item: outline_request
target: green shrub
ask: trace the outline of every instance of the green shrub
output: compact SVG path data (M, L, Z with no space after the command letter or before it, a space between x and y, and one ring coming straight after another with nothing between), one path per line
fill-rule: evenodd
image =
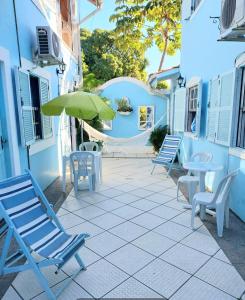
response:
M153 146L155 151L158 152L161 146L166 135L167 134L169 133L169 130L167 125L163 126L160 126L155 128L152 132L149 139L150 142Z

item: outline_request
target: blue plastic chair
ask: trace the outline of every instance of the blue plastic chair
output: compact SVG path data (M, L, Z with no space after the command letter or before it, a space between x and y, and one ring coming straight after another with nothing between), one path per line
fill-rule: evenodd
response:
M0 215L4 220L7 226L5 239L0 260L0 275L4 275L12 273L21 272L30 269L34 272L40 284L46 293L49 299L56 299L74 277L78 275L81 270L85 270L85 266L77 252L85 244L85 238L90 236L87 234L71 235L66 233L59 221L45 196L30 172L28 170L26 174L8 179L4 181L0 182ZM55 295L50 288L47 280L40 269L54 264L57 268L56 274L70 259L74 256L79 266L78 271L74 273ZM12 255L8 256L9 249L12 238L15 239L19 246L19 250ZM36 252L43 260L36 261L33 255ZM27 262L24 264L19 264L21 258L26 258Z
M162 165L168 168L168 172L167 174L169 175L173 167L175 159L178 154L178 152L181 142L182 138L179 136L170 135L166 135L158 154L156 158L152 160L152 161L154 165L151 174L153 174L153 172L157 164Z
M89 187L90 192L95 190L95 172L94 155L93 153L84 151L78 151L71 153L70 158L72 171L74 178L74 189L76 197L78 193L79 183L80 178L83 177L83 178L88 177Z

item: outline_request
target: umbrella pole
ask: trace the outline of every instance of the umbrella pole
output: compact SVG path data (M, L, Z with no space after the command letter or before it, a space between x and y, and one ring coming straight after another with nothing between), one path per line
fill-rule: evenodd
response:
M82 145L84 141L83 138L83 126L84 128L83 120L81 120L81 141Z

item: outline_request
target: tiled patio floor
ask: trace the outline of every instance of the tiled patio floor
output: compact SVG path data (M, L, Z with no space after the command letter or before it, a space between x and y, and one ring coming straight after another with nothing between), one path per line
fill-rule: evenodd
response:
M196 231L192 231L190 227L190 212L183 209L181 204L175 200L176 187L171 178L167 178L161 168L157 168L155 174L151 177L150 172L152 166L149 159L103 159L103 183L96 193L81 192L76 200L72 191L59 211L60 220L69 233L87 232L91 235L81 253L85 263L88 267L86 272L81 272L61 296L60 299L99 298L153 298L190 300L216 300L241 299L245 289L245 283L219 247L199 218L196 218ZM47 299L31 272L26 272L18 275L5 295L2 299ZM71 260L58 275L54 275L54 269L50 268L43 269L54 291L78 266Z

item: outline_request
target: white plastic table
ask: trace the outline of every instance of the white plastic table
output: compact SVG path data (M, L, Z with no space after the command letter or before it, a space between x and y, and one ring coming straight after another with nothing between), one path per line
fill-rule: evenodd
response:
M96 188L98 184L101 183L102 179L102 159L101 152L95 151L85 151L92 153L95 157L94 161L95 167L95 180L96 180L95 184ZM72 153L68 153L64 155L63 154L62 163L62 189L64 193L66 190L66 173L67 163L69 163L70 173L71 174L70 177L72 182L72 172L70 162L70 154Z
M224 167L220 164L215 163L211 162L187 162L183 164L183 168L189 170L193 172L197 172L199 175L199 186L200 192L205 192L205 177L207 172L212 172L221 171L223 168ZM201 206L201 210L200 214L202 220L203 219L205 215L205 211Z

